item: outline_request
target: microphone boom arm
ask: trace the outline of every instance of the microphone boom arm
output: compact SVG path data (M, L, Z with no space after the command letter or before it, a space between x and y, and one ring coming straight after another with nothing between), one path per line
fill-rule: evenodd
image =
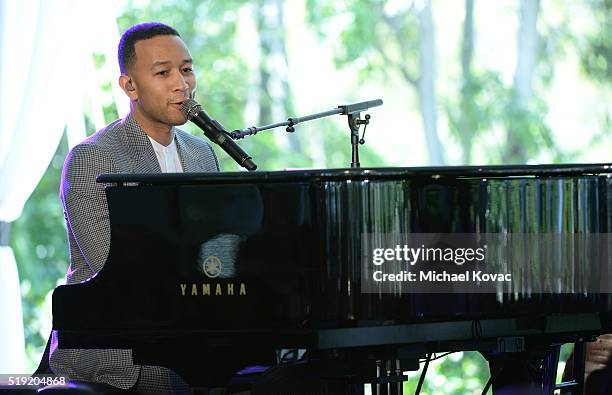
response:
M337 108L335 109L302 117L290 118L286 121L257 127L254 126L242 129L238 129L231 132L228 134L234 139L241 139L247 136L256 134L260 131L263 131L273 129L280 127L287 126L287 132L294 132L294 130L288 130L299 123L305 122L337 114L342 114L342 109Z
M358 145L365 143L363 136L359 139L359 129L361 125L365 125L364 130L365 135L365 128L369 123L370 115L366 113L365 120L360 119L360 112L383 104L382 99L375 99L377 100L367 101L345 105L341 105L334 109L301 117L290 118L286 121L258 127L254 126L242 129L238 129L228 133L231 138L238 140L250 135L254 135L261 131L269 130L285 126L287 132L291 133L295 131L294 126L300 123L322 118L338 114L343 115L347 115L349 127L351 132L352 160L350 164L351 168L360 168L358 149Z
M341 105L331 110L330 110L301 117L294 117L290 118L286 121L257 127L256 126L240 129L236 129L228 134L234 139L241 139L247 136L256 134L260 131L263 131L285 126L289 129L300 123L322 118L338 114L345 115L355 114L373 107L379 106L383 104L383 102L380 98L376 100L362 102L346 105ZM287 132L293 132L294 130L287 130Z

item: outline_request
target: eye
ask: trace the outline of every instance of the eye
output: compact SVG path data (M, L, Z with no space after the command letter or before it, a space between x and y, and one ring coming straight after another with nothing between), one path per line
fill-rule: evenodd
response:
M166 76L170 73L169 72L168 70L163 70L158 72L157 71L156 75Z
M193 68L191 67L184 67L183 70L183 72L188 73L189 73L193 72Z

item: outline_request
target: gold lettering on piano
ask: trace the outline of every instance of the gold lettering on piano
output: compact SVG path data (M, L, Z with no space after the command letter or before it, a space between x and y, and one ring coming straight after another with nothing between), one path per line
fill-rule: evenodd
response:
M238 283L200 283L202 284L194 283L179 283L181 296L247 296L247 291L246 284L242 282ZM214 289L214 294L210 292L212 286ZM188 289L191 288L190 294L188 294ZM236 295L236 290L238 291Z

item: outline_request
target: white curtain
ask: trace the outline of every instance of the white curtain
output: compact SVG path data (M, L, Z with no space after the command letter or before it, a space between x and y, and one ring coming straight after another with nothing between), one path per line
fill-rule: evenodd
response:
M83 116L83 99L88 98L100 114L100 94L93 71L91 53L98 48L112 60L116 57L109 42L117 44L118 34L112 2L100 2L57 0L30 0L18 1L0 0L0 221L11 222L19 217L28 198L44 173L56 149L67 124L71 146L85 135ZM25 350L19 281L14 254L9 246L0 246L0 373L26 373ZM120 102L120 113L125 114L126 100ZM96 116L96 127L101 127L104 120ZM110 70L117 76L117 66Z

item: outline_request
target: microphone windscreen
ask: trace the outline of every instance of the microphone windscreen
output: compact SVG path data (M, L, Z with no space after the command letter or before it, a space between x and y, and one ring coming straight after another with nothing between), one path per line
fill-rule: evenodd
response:
M186 116L189 120L196 116L199 112L203 111L202 107L198 102L193 99L188 99L183 102L181 106L181 110Z

